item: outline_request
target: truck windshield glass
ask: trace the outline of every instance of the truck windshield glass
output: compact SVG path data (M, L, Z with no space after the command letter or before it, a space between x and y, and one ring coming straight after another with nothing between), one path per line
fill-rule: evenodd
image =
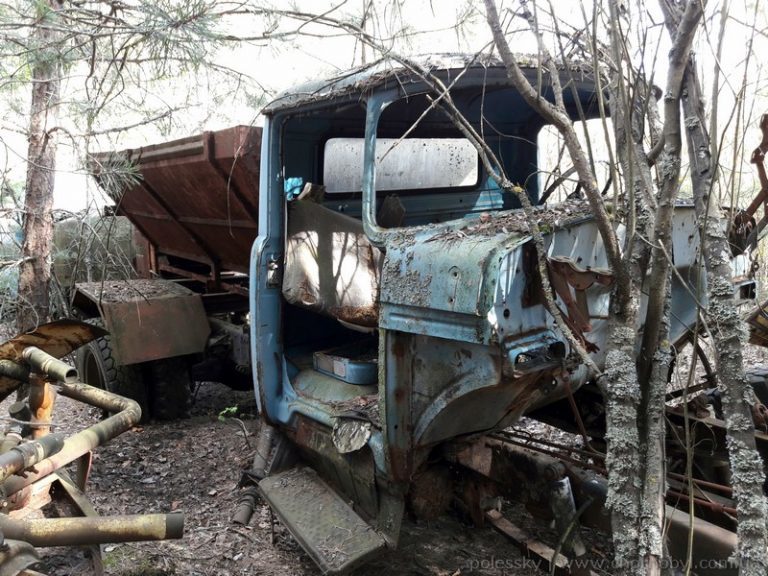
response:
M378 138L376 150L376 188L380 191L431 189L475 186L478 182L478 155L472 144L464 138L412 138L401 140L390 138ZM323 181L328 193L361 192L362 186L364 138L332 138L327 141L324 148Z

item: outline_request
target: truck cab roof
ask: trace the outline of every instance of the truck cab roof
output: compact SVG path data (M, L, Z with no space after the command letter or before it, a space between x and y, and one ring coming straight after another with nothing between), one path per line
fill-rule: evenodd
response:
M398 88L406 95L425 91L426 86L420 73L431 73L445 82L456 82L456 86L482 85L489 86L511 86L505 67L498 57L464 53L422 55L411 59L386 57L366 65L355 68L330 78L302 83L279 94L262 112L267 115L315 104L359 97L376 91ZM560 65L562 85L569 83L576 84L580 92L588 87L591 91L594 86L592 67L579 63L572 63L567 66ZM517 55L518 64L534 84L540 69L538 55ZM545 71L542 77L546 86L550 85Z

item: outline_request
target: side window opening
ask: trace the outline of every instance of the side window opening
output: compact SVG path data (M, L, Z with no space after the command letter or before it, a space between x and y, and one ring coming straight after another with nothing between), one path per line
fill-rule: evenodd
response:
M579 178L562 137L553 125L545 125L539 132L537 139L538 153L538 173L540 198L548 203L562 202L579 191ZM578 138L587 153L587 136L591 150L598 187L602 191L610 182L609 148L614 150L613 131L609 118L606 121L609 134L607 139L602 119L597 118L584 121L576 121L574 125Z

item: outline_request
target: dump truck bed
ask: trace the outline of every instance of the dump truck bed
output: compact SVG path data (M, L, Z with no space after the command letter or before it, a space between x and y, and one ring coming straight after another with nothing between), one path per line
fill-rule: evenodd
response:
M127 160L138 172L138 178L116 190L106 190L115 200L117 213L126 216L154 246L158 255L165 254L208 265L212 271L231 271L247 273L251 246L257 234L259 165L262 129L249 126L236 126L231 128L121 152L107 152L96 156L96 174L105 189L106 173Z

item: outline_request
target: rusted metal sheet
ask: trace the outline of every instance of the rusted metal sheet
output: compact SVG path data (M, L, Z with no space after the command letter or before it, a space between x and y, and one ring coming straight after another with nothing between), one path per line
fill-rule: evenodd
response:
M12 360L16 362L21 362L24 349L30 346L34 346L56 358L60 358L70 353L81 346L105 334L103 329L80 321L64 319L38 326L35 330L17 336L5 342L0 345L0 358Z
M203 352L206 345L210 329L201 296L177 283L159 279L96 283L84 283L77 286L78 292L98 305L106 326L112 337L112 350L118 362L123 365Z
M260 127L238 126L224 130L205 133L173 141L132 150L96 155L95 175L105 181L105 176L126 160L136 166L141 178L125 189L113 194L118 214L128 217L161 253L178 256L209 265L214 273L221 269L247 273L251 246L257 234L258 192L261 134Z
M431 466L415 475L411 483L408 498L410 509L418 520L427 522L435 520L447 512L454 500L453 482L452 471L446 466Z
M135 248L134 268L138 278L152 278L152 272L157 270L157 260L154 245L134 226L132 243Z
M346 573L366 560L384 550L387 541L357 514L355 510L310 468L296 467L266 478L259 482L259 490L285 526L320 568L323 574L339 574Z

